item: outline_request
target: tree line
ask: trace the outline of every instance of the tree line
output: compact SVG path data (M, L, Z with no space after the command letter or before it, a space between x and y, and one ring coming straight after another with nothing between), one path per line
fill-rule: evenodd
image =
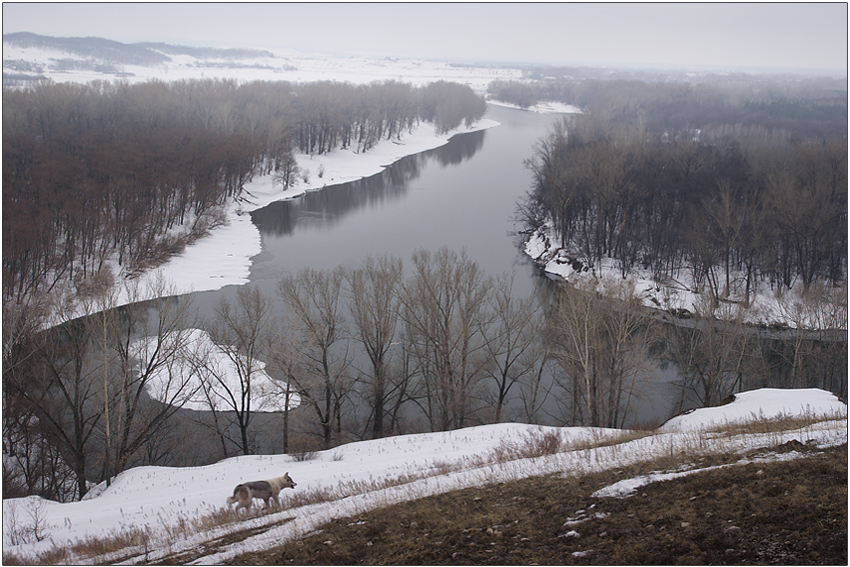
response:
M547 70L555 77L532 74L537 79L520 81L499 80L489 83L488 92L491 98L527 108L541 101L559 101L579 107L591 114L630 120L638 118L651 130L676 132L688 129L701 129L724 124L747 128L763 128L769 131L780 131L797 139L812 137L845 137L847 132L847 88L845 79L784 77L730 74L672 78L666 75L641 78L639 72L628 78L603 77L598 74L571 70L566 76L555 70Z
M248 286L221 300L206 318L199 317L186 299L169 298L167 289L157 287L144 295L155 299L112 309L114 289L106 272L91 278L84 297L90 316L79 318L61 312L61 303L4 311L4 495L38 494L63 501L83 497L90 481L103 481L134 465L196 466L262 450L298 455L356 440L509 421L567 426L583 425L617 427L635 423L637 404L660 363L678 367L679 409L717 403L734 392L759 387L821 387L846 397L846 334L838 341L810 335L803 324L818 316L825 327L846 321L846 302L785 302L790 315L802 324L781 341L765 336L742 324L741 308L727 304L728 316L718 320L707 293L688 324L669 325L647 313L631 280L613 277L588 287L549 283L527 298L516 295L509 275L493 277L464 254L445 249L415 251L407 268L398 257L370 257L358 268L306 269L282 278L272 296ZM279 410L272 415L257 413L262 400L272 400ZM203 411L182 411L190 399L207 401ZM211 342L196 340L202 328ZM56 324L44 331L48 314ZM228 360L229 371L217 361Z
M382 139L399 139L420 121L432 121L440 133L477 120L486 112L483 99L464 86L438 82L418 88L392 80L363 86L331 82L304 84L257 82L240 84L229 79L167 82L153 81L135 85L95 82L87 85L44 82L27 89L3 88L3 298L17 300L61 282L84 280L113 258L131 273L162 261L221 222L221 205L240 196L244 184L257 174L274 174L284 188L296 182L298 172L294 152L323 154L338 149L366 152Z

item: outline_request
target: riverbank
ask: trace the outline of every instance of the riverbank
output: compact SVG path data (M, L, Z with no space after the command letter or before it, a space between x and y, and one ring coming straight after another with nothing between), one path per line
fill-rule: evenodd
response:
M633 268L625 279L615 260L606 259L598 266L586 266L566 249L557 245L557 237L550 222L530 233L524 247L525 253L550 277L567 281L573 284L595 282L598 290L603 292L606 285L629 279L633 283L635 292L647 308L669 312L688 319L696 312L706 313L710 309L713 316L719 319L739 319L745 324L776 329L814 329L819 330L846 329L847 287L812 286L808 291L799 282L790 289L779 286L773 288L763 280L750 295L747 303L744 294L743 274L735 274L732 280L732 291L727 299L712 307L705 290L695 284L688 267L681 267L675 279L667 277L660 280L647 269Z
M581 109L576 106L557 101L541 101L531 106L524 108L514 104L495 100L488 100L488 104L491 104L503 107L540 113L582 114Z
M301 172L294 186L284 191L280 184L274 182L273 175L258 176L245 186L242 198L228 204L224 212L228 223L215 229L207 236L198 240L164 264L137 277L140 290L153 289L158 280L165 282L172 295L220 289L229 285L243 285L249 281L252 258L261 252L261 238L258 228L252 223L250 213L276 201L298 198L308 192L321 190L329 186L355 181L381 172L384 168L405 157L437 148L447 143L453 136L496 127L499 123L486 117L469 127L463 126L443 134L438 134L433 123L420 123L413 131L405 132L401 140L383 140L367 152L357 153L351 150L338 150L322 155L297 154L296 158ZM119 292L118 304L130 303L130 294L122 288Z

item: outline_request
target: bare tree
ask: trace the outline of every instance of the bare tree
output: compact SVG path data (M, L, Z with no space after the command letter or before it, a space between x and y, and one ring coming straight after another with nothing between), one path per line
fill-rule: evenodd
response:
M789 369L786 383L790 387L817 387L827 389L840 396L845 395L847 388L847 286L832 286L823 282L815 282L798 295L790 290L781 290L776 296L782 319L790 322L792 328L787 332L791 335L777 350Z
M752 347L742 327L742 309L727 303L721 303L719 308L714 307L715 299L703 293L695 308L695 316L689 323L676 326L671 343L673 358L679 368L682 378L681 386L683 393L691 392L702 406L714 406L741 388L747 353Z
M552 316L549 321L549 333L554 343L555 355L564 374L562 384L569 406L568 412L570 421L594 426L621 427L629 414L632 401L638 394L638 378L646 366L649 349L655 339L654 324L651 319L647 319L632 285L627 281L606 281L602 287L604 292L597 291L597 281L581 282L577 286L565 285L557 292Z
M370 391L372 414L372 438L381 438L385 433L385 416L390 397L399 393L397 384L391 383L388 360L396 336L398 317L398 292L401 286L403 273L401 260L385 256L376 259L372 257L368 257L363 267L352 271L347 274L351 297L349 305L357 338L363 346L371 364L371 376L368 377L366 386Z
M283 412L283 428L282 432L283 444L282 449L284 453L288 453L290 445L290 410L300 404L301 398L296 385L299 368L303 362L302 357L293 327L295 322L290 319L291 314L287 313L281 319L280 324L270 330L267 341L266 351L270 365L282 379L273 382L276 388L275 396L280 400L279 404Z
M293 276L287 276L279 282L278 293L296 325L301 337L300 347L303 363L299 372L293 376L303 402L313 408L320 425L322 440L326 448L331 447L335 433L338 438L342 432L342 411L351 384L348 374L350 360L346 342L347 338L343 308L340 299L344 278L342 267L328 273L307 268Z
M132 301L113 322L114 336L111 343L116 355L116 374L113 379L117 400L113 417L117 439L113 474L121 473L129 464L145 462L143 449L152 439L157 438L172 416L194 396L199 386L192 378L189 354L193 309L190 299L176 298L174 290L160 280L141 295L131 294Z
M54 334L43 330L47 322L48 298L40 294L32 294L25 303L4 301L2 322L3 326L3 410L2 415L4 448L3 471L3 494L9 498L34 494L61 502L72 500L79 496L77 475L63 454L61 445L52 442L54 423L38 418L43 408L36 402L42 398L36 387L43 383L39 377L44 367L42 350ZM35 380L36 388L30 389L30 383Z
M539 305L533 297L518 300L513 294L513 275L506 274L497 280L493 293L490 298L493 321L488 329L485 350L487 354L486 375L492 381L494 394L493 406L494 410L493 420L497 423L501 421L503 409L511 397L511 390L520 383L525 383L534 390L536 386L535 374L540 368L540 361L544 355L539 335L541 323ZM537 399L537 392L531 397ZM535 406L536 402L531 402L531 407Z
M425 390L425 411L433 430L445 430L463 427L474 417L477 410L475 398L486 360L484 330L489 321L486 300L490 287L490 281L475 262L469 259L464 252L460 255L444 247L434 254L424 250L416 251L413 256L414 273L406 282L401 295L402 315L423 377Z
M93 437L103 415L103 404L100 395L101 376L97 362L93 360L93 338L83 319L77 318L55 306L53 316L54 326L39 337L37 356L14 372L7 373L4 367L4 388L22 404L22 409L38 421L40 433L44 435L49 444L59 449L75 476L77 497L82 498L86 494Z
M236 304L232 304L224 297L216 307L216 317L209 326L209 334L219 351L224 354L228 362L225 368L213 366L208 367L209 375L213 387L223 399L227 411L233 411L240 436L238 443L240 451L246 455L251 454L251 442L249 431L254 412L254 394L253 383L262 370L261 360L264 335L267 331L271 305L257 288L241 287L237 290ZM231 369L236 375L236 380L231 379Z

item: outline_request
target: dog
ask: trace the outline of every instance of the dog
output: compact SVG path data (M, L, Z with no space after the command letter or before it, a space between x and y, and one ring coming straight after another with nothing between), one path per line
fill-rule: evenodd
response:
M290 488L294 489L297 484L290 478L287 472L283 476L262 481L255 481L243 483L236 486L232 496L227 497L227 506L237 503L236 510L238 514L239 508L244 508L247 513L250 508L254 498L262 499L265 503L264 509L269 508L269 500L273 500L279 508L280 504L278 498L280 491L285 488Z

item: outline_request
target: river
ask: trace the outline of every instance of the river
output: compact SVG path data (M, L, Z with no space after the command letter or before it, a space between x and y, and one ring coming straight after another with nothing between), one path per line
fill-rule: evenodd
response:
M250 278L251 283L262 287L273 286L282 275L308 267L322 269L340 266L357 267L368 255L391 254L407 262L414 251L420 248L435 250L445 246L458 251L462 248L491 275L507 272L516 272L520 294L531 290L535 276L531 261L516 247L516 232L523 227L513 221L518 200L530 186L531 176L522 161L531 156L533 145L560 115L536 113L489 105L487 117L500 122L498 127L456 136L439 148L404 158L377 175L355 182L328 187L293 200L276 202L251 214L261 233L263 252L254 258Z
M514 274L514 293L524 298L546 279L518 246L517 232L525 228L515 219L517 203L531 186L531 173L523 163L533 154L533 146L562 115L530 112L488 104L487 117L501 123L495 128L455 136L444 146L399 160L381 173L361 180L329 187L292 200L276 202L252 213L252 220L261 232L262 252L253 258L249 282L271 298L281 277L306 268L331 269L337 266L358 267L368 255L389 254L400 258L409 266L411 254L420 247L434 251L444 246L459 252L462 248L489 275L496 276L506 272ZM644 385L644 399L640 401L633 423L646 423L668 417L676 395L670 383L675 377L670 371L655 368ZM220 290L191 294L202 315L212 313L213 307L222 297L232 298L236 288L231 285Z

